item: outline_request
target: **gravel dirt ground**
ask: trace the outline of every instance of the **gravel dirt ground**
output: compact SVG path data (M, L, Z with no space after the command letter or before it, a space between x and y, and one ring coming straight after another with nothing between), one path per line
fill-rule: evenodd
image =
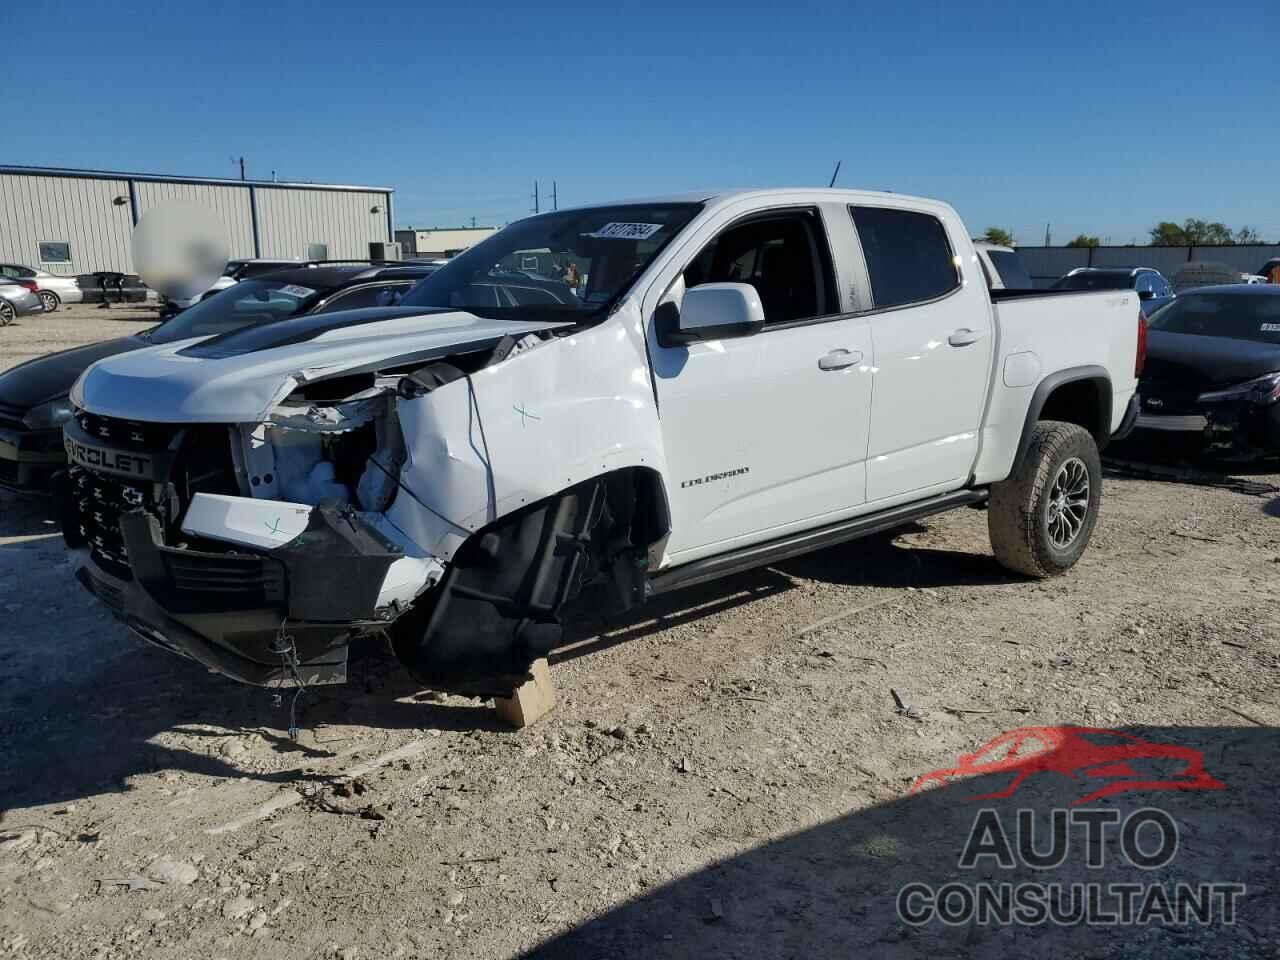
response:
M53 312L22 317L9 326L0 328L0 372L24 361L56 351L138 332L156 324L159 311L153 306L129 305L100 309L95 305L77 304L63 307Z
M627 619L602 622L583 598L551 667L561 704L549 718L519 733L503 728L485 703L422 691L379 650L354 663L349 685L306 692L298 704L299 739L288 737L291 695L238 686L136 640L73 582L45 505L0 497L0 956L121 958L508 957L527 951L554 957L1016 957L1276 957L1280 946L1280 475L1272 469L1214 486L1108 477L1095 539L1079 565L1064 577L1036 583L1006 574L993 562L982 511L968 510L660 599ZM1234 923L1140 925L904 923L894 905L903 885L1015 883L1243 883ZM1016 809L1029 809L1036 822L1080 800L1090 809L1167 811L1178 831L1177 856L1155 869L1133 867L1110 836L1104 866L1091 870L1074 828L1066 862L1050 869L957 864L979 809L995 808L1012 837ZM1007 798L980 798L1009 787L1012 774L991 773L915 794L912 783L1012 729L1066 725L1116 728L1152 744L1201 751L1209 789L1162 789L1175 774L1143 748L1035 773ZM115 333L117 322L68 311L0 331L4 360L31 326L60 344ZM1118 779L1141 787L1099 798L1093 791Z

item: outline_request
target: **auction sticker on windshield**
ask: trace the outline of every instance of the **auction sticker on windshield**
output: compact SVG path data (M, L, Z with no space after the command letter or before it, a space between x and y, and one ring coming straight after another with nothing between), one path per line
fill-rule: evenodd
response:
M648 239L663 228L664 224L622 222L611 222L602 226L589 235L596 238L602 238L636 240L643 240Z
M299 285L289 284L279 288L280 292L292 296L303 299L315 293L314 289Z

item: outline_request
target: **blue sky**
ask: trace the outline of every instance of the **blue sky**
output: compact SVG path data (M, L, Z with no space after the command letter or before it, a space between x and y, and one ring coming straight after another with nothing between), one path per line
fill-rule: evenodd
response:
M976 233L992 223L1011 228L1022 243L1040 243L1048 220L1058 243L1083 230L1122 242L1143 238L1154 221L1195 216L1259 228L1267 240L1280 240L1280 15L1274 0L1215 7L1181 2L1044 5L1029 3L667 3L375 3L142 4L69 2L10 4L0 14L0 84L9 106L0 162L223 176L236 175L233 158L244 154L251 177L385 184L395 187L398 227L509 221L530 212L533 181L558 182L561 205L710 187L827 183L836 160L843 160L839 185L934 195L954 203Z

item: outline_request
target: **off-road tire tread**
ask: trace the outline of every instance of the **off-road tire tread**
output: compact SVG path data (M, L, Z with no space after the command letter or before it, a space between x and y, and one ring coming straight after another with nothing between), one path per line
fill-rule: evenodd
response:
M1100 459L1093 436L1083 427L1067 422L1046 420L1036 424L1025 455L1006 480L992 485L987 513L990 541L997 561L1007 569L1036 579L1062 574L1073 565L1089 541L1098 513L1096 507L1087 518L1077 544L1072 546L1073 557L1064 564L1055 559L1045 531L1037 517L1039 505L1051 480L1051 469L1068 456L1080 456L1090 469L1091 483L1101 479Z

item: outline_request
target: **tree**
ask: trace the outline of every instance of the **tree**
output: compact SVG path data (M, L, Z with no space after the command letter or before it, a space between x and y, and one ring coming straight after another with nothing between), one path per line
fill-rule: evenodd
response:
M1235 242L1239 244L1258 244L1263 242L1257 231L1250 227L1246 226L1237 230L1235 234Z
M989 226L985 232L982 239L994 245L1012 247L1015 243L1011 232L995 226Z
M1169 221L1164 221L1159 223L1149 231L1152 246L1190 246L1185 230L1177 224Z
M1159 246L1227 245L1235 244L1237 240L1231 229L1221 222L1211 222L1195 218L1187 218L1182 225L1167 221L1160 222L1149 231L1152 245Z
M1066 247L1083 248L1099 247L1100 243L1098 236L1092 236L1081 233L1067 243Z

